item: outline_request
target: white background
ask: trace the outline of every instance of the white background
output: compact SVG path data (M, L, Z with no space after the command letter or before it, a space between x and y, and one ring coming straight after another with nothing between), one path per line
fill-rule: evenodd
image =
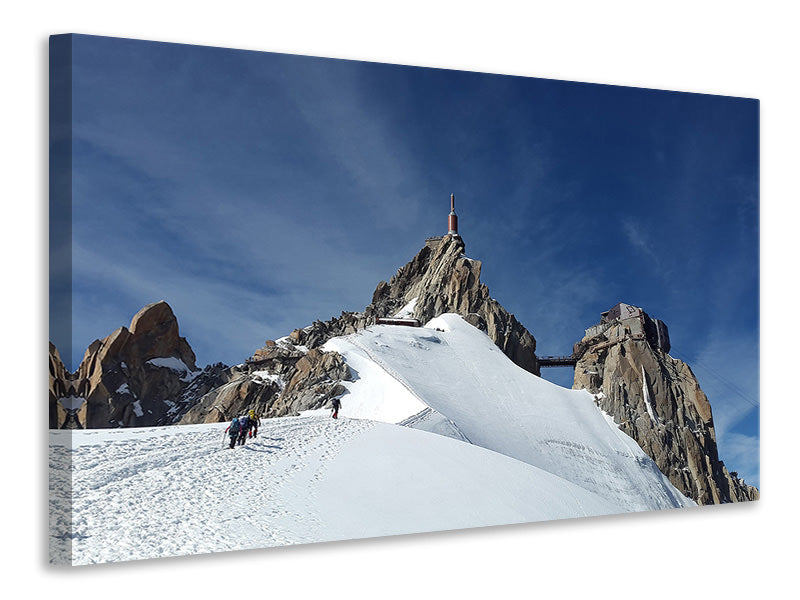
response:
M2 349L4 418L2 590L61 598L226 597L302 598L307 597L485 597L493 600L511 597L772 597L792 595L797 554L795 427L799 397L787 356L797 332L780 329L796 321L798 121L798 19L784 3L704 2L641 3L637 2L548 2L434 3L304 2L174 2L141 0L135 3L79 2L6 3L3 10L2 94L3 268L3 340ZM44 369L47 345L47 36L70 32L178 42L760 98L762 127L762 500L754 504L402 537L70 569L54 569L46 566L46 414Z

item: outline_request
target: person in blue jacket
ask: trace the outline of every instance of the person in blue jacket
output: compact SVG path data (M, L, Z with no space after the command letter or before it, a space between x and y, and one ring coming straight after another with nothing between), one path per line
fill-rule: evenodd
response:
M246 441L248 433L250 429L251 425L249 415L245 414L245 415L239 417L239 427L240 425L238 440L238 445L244 445Z
M231 423L225 431L230 437L230 443L229 448L233 449L240 434L241 428L240 424L239 419L235 417Z

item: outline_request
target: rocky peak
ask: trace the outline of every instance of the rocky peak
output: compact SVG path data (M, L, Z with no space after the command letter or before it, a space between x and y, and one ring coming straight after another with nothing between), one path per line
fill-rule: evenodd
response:
M737 474L729 472L718 456L711 406L688 365L668 355L669 343L666 325L650 317L640 308L621 304L622 310L604 312L600 323L586 330L586 335L575 347L576 362L573 388L587 390L594 395L600 408L612 416L621 429L636 441L680 491L700 504L714 504L758 499L758 490L738 479Z
M457 313L482 330L519 366L538 375L538 363L535 356L535 339L519 322L490 296L488 288L480 282L481 262L464 256L464 241L459 235L447 235L440 238L430 238L416 256L390 279L377 285L370 305L362 312L343 312L327 321L315 321L307 327L296 329L280 340L269 340L239 367L231 369L231 379L223 388L209 392L181 419L182 424L223 420L252 408L257 414L273 417L298 414L302 410L321 408L346 391L342 383L352 376L341 356L334 352L322 352L320 348L329 338L351 334L376 323L377 319L400 316L424 322L444 313Z
M172 356L178 358L192 371L197 370L195 354L186 340L179 335L178 321L171 308L164 300L144 306L133 318L130 325L130 338L127 342L127 352L131 357L135 357L145 362L154 358Z
M523 326L495 300L491 297L487 285L480 283L481 261L468 258L464 253L465 247L463 239L457 235L447 235L427 245L408 263L399 269L389 282L380 282L374 292L372 302L365 310L364 314L372 323L377 317L408 316L417 319L423 323L444 313L455 313L463 316L471 323L485 331L494 342L514 362L532 373L539 374L539 367L535 354L536 342L532 334Z
M534 337L490 295L488 287L480 282L481 262L464 256L465 244L459 235L447 235L440 238L431 238L412 260L400 268L390 280L379 282L373 294L372 301L363 312L343 312L327 321L316 321L307 327L292 331L287 340L295 345L307 349L317 348L333 337L348 335L375 323L377 319L399 316L416 319L423 323L444 313L459 313L470 323L486 332L511 360L523 368L538 375L539 367L535 354L536 342ZM267 353L271 350L266 346L254 354L251 360L257 359L260 353Z
M51 352L51 372L60 373L55 379L51 374L51 397L56 396L63 388L85 403L76 414L81 427L96 428L126 426L146 426L169 423L176 410L186 402L185 393L189 387L204 392L220 383L223 369L218 366L201 371L197 369L195 355L185 338L179 335L178 321L169 305L164 300L146 306L135 314L129 328L121 326L102 340L96 340L90 344L76 373L61 372L56 361L57 351L53 345ZM59 412L57 398L54 412L51 408L50 428L64 427L64 412Z

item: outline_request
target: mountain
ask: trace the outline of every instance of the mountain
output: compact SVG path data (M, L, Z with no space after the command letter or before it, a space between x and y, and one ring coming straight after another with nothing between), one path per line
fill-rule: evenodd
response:
M540 374L535 337L493 298L480 279L482 262L466 257L464 241L458 234L427 239L424 247L388 281L378 283L370 304L361 312L346 312L325 322L316 321L277 340L268 340L239 366L212 365L200 372L188 342L179 336L177 320L165 301L149 305L136 314L129 329L122 327L103 340L94 341L75 375L66 373L54 347L50 349L51 427L105 427L213 423L224 422L251 409L267 418L297 415L329 406L332 399L346 396L352 384L362 380L362 360L349 346L341 347L336 340L365 336L388 319L401 325L420 326L444 314L456 314L482 333L513 364L532 375ZM669 356L669 335L665 323L649 317L642 309L621 303L603 315L601 323L588 329L574 350L575 373L574 388L588 390L600 407L651 457L676 488L702 505L758 499L759 492L728 471L718 455L710 405L688 365ZM387 422L427 423L438 432L470 440L422 398L418 416L397 413ZM485 399L494 397L492 386L482 387ZM444 384L459 387L448 379ZM362 417L373 418L368 410Z
M249 408L270 417L292 415L328 404L331 399L343 393L342 382L350 380L348 368L336 354L318 351L330 339L364 330L382 318L394 317L424 323L444 313L460 314L470 323L483 331L516 364L535 375L539 373L535 337L491 296L487 287L480 282L481 262L466 257L464 240L458 234L428 239L419 253L387 282L382 280L376 287L371 303L361 312L346 312L325 322L317 321L276 341L269 340L241 365L231 369L231 380L224 389L212 391L181 419L180 424L225 421Z
M488 287L480 282L482 262L466 257L464 240L459 235L447 235L441 238L430 238L423 249L388 282L379 283L374 293L372 303L364 310L367 316L373 318L398 315L414 318L424 323L441 314L452 313L464 316L468 322L487 333L490 339L516 364L534 374L540 373L535 353L536 343L534 336L491 296Z
M651 317L639 307L621 303L602 315L601 322L586 330L586 335L575 347L576 368L573 388L586 390L594 394L599 406L610 415L623 431L636 441L655 462L676 488L702 505L754 500L759 498L758 490L739 479L736 473L730 473L718 456L711 406L690 367L685 363L668 355L670 344L668 330L664 323Z
M339 356L350 368L351 380L345 382L339 420L332 420L326 408L304 411L300 416L263 420L257 437L232 450L224 447L225 423L149 428L51 431L50 460L56 472L72 474L69 497L51 494L51 560L83 564L560 519L692 506L696 503L681 495L633 440L599 410L590 393L558 387L517 366L483 333L456 314L443 314L422 327L379 325L328 341L319 352Z
M202 394L226 382L225 366L220 364L198 369L195 363L195 355L187 341L179 335L178 321L169 305L161 301L143 307L133 318L129 327L120 327L102 340L96 340L90 344L76 373L69 373L61 362L54 344L50 344L50 428L72 427L95 428L127 426L148 426L168 423L176 415L183 414Z

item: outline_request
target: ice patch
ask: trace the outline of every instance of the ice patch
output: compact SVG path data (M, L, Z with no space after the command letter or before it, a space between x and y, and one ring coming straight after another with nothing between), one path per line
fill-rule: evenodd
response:
M647 412L653 422L658 423L658 419L654 412L652 405L652 401L646 379L645 370L642 364L642 375L643 395L646 406Z
M392 318L404 319L413 317L413 312L418 300L417 296L410 301L399 311Z
M140 401L137 399L136 401L132 403L132 405L134 412L137 417L142 417L144 414Z
M251 374L254 378L273 382L277 384L282 391L285 387L286 383L279 375L271 373L267 371L256 371Z
M182 373L181 381L189 382L196 378L203 370L191 371L189 368L183 361L176 357L158 357L146 361L147 363L160 368L167 368L178 373Z

